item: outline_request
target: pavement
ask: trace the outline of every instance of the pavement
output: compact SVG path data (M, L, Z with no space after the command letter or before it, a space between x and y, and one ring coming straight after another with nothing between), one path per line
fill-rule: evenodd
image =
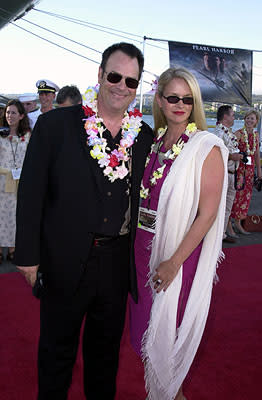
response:
M232 247L245 246L257 244L262 244L262 232L254 232L249 235L245 235L237 233L239 237L236 241L236 242L232 244L227 243L223 243L223 247L226 248ZM248 213L250 215L258 215L262 216L262 192L258 192L255 188L253 191L250 205Z
M13 272L17 271L16 266L13 265L10 261L6 261L7 248L4 248L3 250L4 258L3 262L0 266L0 274L3 273Z
M245 246L257 244L262 244L262 232L255 232L248 235L238 234L239 238L237 239L235 243L223 243L223 248L228 248L232 247ZM262 216L262 192L257 192L254 188L248 214L251 215L253 214ZM13 272L17 271L16 267L10 262L5 259L0 266L0 273L6 273ZM5 257L7 253L7 248L2 249Z

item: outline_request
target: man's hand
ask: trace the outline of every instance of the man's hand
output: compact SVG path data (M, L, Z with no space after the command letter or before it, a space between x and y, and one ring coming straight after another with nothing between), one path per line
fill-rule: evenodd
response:
M237 161L241 161L243 158L243 154L237 153L231 153L233 154L229 154L229 160Z
M18 269L25 278L29 284L33 287L35 283L37 275L37 270L38 272L39 265L34 265L36 266L17 266Z

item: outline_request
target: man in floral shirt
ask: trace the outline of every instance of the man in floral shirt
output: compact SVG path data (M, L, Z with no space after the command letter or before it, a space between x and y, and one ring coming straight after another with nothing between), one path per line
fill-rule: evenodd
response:
M229 222L229 218L233 204L236 192L234 181L235 170L238 168L239 162L243 157L243 155L239 154L238 143L237 139L235 135L232 131L232 127L234 123L234 111L230 105L223 105L218 108L217 115L217 123L214 132L217 136L223 140L225 144L229 151L228 164L228 186L226 202L226 207L224 229L224 235L223 242L234 243L236 239L230 235L227 231Z

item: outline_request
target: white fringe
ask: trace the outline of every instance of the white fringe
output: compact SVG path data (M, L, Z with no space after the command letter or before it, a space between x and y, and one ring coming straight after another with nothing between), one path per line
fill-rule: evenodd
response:
M213 146L220 146L225 168L225 178L222 195L217 218L204 239L198 265L180 328L176 330L176 320L178 301L182 280L182 269L180 269L176 277L166 291L158 293L154 298L149 325L142 339L142 355L145 366L145 381L149 400L173 400L177 393L191 365L202 337L209 309L213 282L218 264L223 260L222 241L227 183L227 164L228 152L223 143L214 135L207 132L201 132L190 140L180 156L172 166L161 190L156 221L156 232L153 243L150 264L151 276L155 273L155 269L161 261L168 259L174 252L194 221L197 210L202 166L205 158ZM183 169L183 178L180 174ZM175 208L171 205L175 204Z

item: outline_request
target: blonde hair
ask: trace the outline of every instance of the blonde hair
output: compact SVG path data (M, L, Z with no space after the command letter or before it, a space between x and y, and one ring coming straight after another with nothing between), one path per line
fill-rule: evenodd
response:
M202 98L199 85L195 77L187 70L183 68L179 67L174 67L168 69L162 73L160 77L159 76L157 91L156 93L160 97L162 97L164 92L165 87L174 79L177 78L184 79L188 85L192 93L192 96L194 101L191 114L189 118L189 122L195 122L198 129L203 130L207 130L206 120L203 105ZM154 129L156 133L160 127L164 127L168 124L165 116L162 110L159 106L156 99L156 94L155 97L153 103Z
M252 114L254 114L256 117L257 122L256 125L256 127L258 123L260 118L260 115L258 111L254 109L251 109L247 111L244 116L244 120L249 116Z

